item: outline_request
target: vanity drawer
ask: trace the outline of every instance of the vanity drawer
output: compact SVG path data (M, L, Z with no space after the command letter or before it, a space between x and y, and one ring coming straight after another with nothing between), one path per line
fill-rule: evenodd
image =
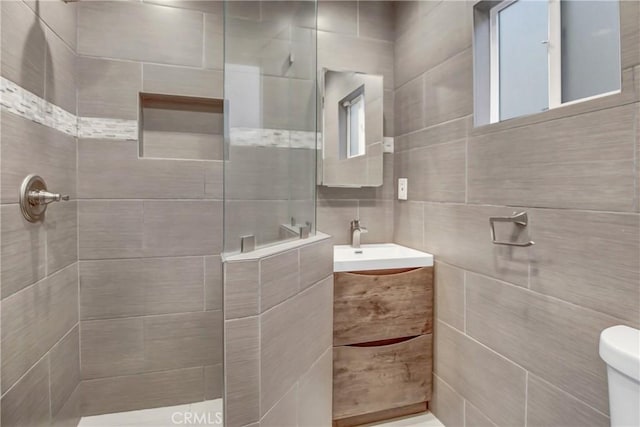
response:
M432 379L432 333L392 344L376 346L340 346L333 349L334 364L333 371L334 378L333 393L333 420L391 409L427 401L431 399Z
M419 335L431 332L433 319L433 267L426 267L402 271L384 270L373 272L360 272L354 273L340 272L334 274L334 345L337 346Z

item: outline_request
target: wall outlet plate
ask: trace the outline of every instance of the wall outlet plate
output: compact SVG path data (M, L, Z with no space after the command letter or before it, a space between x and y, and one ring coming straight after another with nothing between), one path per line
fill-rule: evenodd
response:
M383 140L383 153L393 153L394 151L394 138L392 137L384 137Z
M399 178L398 181L398 200L407 200L408 198L408 179L406 178Z

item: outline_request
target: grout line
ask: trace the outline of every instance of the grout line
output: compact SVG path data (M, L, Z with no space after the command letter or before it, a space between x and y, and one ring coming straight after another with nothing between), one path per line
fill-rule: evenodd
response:
M208 256L204 255L202 256L203 268L203 311L207 311L207 288L206 290L207 276L206 264L207 262L206 257Z
M528 419L528 390L529 376L529 372L525 370L525 391L524 412L524 427L527 427Z
M467 332L467 274L466 270L463 270L463 325L464 333L466 336Z
M3 391L2 397L6 396L9 392L33 370L35 366L42 362L45 357L48 357L52 349L65 339L73 330L77 325L79 328L79 322L77 322L57 341L36 361L29 367L29 369L17 379L14 382L9 389Z

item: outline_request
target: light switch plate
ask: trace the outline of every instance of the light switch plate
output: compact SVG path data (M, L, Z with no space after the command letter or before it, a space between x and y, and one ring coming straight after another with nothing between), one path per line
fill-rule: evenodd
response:
M408 179L406 178L399 178L398 181L398 200L407 200L408 198Z

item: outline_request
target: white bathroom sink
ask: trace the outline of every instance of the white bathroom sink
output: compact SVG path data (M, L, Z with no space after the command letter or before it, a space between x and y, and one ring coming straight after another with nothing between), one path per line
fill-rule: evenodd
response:
M361 248L356 249L348 245L338 245L334 246L334 272L342 272L387 269L412 268L433 266L433 255L399 245L390 243L383 244L369 244L361 245Z

